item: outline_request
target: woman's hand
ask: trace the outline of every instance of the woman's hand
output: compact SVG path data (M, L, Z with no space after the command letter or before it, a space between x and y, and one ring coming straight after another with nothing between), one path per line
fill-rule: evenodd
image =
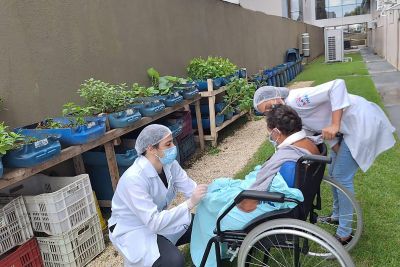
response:
M326 140L331 140L335 138L337 133L338 133L340 129L339 125L333 124L329 126L322 129L322 137Z
M201 185L197 185L197 186L194 190L190 198L190 199L186 200L189 202L187 202L189 209L191 209L197 205L202 199L206 194L207 192L208 185L206 184L199 184Z
M255 210L256 209L259 202L258 200L246 199L244 200L243 200L237 205L238 209L239 209L245 212L251 212Z

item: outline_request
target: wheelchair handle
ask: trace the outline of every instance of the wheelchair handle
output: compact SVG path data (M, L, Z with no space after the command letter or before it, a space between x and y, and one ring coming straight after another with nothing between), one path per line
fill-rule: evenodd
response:
M327 164L331 163L332 159L330 157L318 155L303 155L298 161L302 162L303 161L310 161L314 162L327 163Z
M250 199L262 201L267 201L278 202L283 203L285 200L285 195L282 193L275 192L271 192L252 190L245 190L240 193L239 193L234 200L235 203L238 204L243 200L246 199Z

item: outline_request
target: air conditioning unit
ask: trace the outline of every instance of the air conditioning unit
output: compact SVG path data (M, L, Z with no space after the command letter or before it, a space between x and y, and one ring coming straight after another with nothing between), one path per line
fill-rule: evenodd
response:
M325 29L324 35L325 37L325 62L332 62L343 61L344 59L344 51L343 34L343 30L341 29Z

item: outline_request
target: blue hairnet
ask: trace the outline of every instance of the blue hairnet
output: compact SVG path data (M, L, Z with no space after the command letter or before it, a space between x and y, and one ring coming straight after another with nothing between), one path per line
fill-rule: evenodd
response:
M283 99L287 97L289 93L288 89L284 87L264 86L256 90L256 91L253 98L253 103L255 110L259 111L257 107L260 104L264 102L272 99L283 98Z
M167 127L163 125L157 124L152 124L147 126L140 132L140 133L136 140L135 147L135 149L139 155L143 154L145 151L149 146L153 146L157 144L163 139L170 134L172 134L171 130Z

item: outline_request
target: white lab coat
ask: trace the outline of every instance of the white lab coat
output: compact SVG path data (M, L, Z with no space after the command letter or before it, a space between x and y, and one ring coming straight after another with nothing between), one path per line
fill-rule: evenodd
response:
M140 267L151 266L160 256L157 243L157 234L162 235L175 244L178 239L183 235L190 224L191 220L191 214L186 202L168 210L166 208L175 197L177 192L182 192L186 198L189 198L196 186L195 182L187 176L186 172L181 168L177 161L163 167L168 183L168 190L164 185L153 166L145 156L139 156L133 164L122 176L118 184L112 200L112 215L108 222L109 226L116 225L112 233L110 233L110 239L113 244L123 255L125 259L125 266Z
M370 167L377 156L382 152L394 146L395 140L393 134L395 129L379 106L359 96L348 94L344 80L338 79L317 86L290 90L288 96L285 100L286 104L294 108L302 119L303 127L312 132L321 132L321 130L331 124L332 116L332 112L339 109L344 109L341 121L340 130L347 145L353 157L361 169L365 172ZM329 143L332 147L337 141L337 139Z

